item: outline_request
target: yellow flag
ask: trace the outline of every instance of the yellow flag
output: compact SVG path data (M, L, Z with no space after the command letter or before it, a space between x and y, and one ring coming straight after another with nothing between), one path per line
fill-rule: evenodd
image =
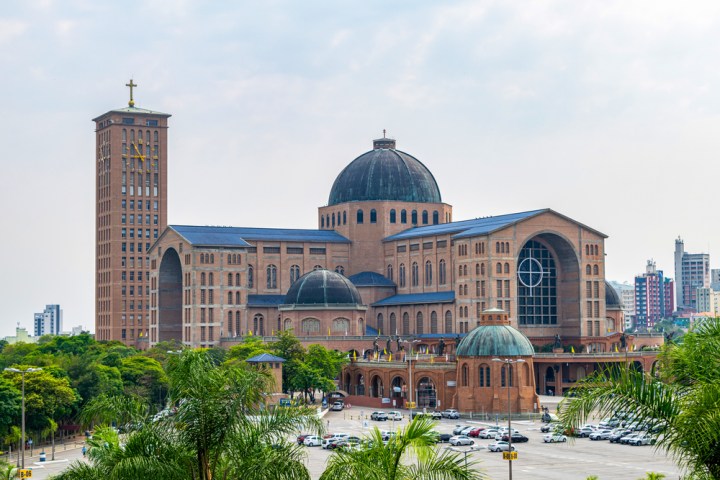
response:
M382 334L382 332L380 328L379 330L379 336L383 335Z
M574 346L571 346L571 353L575 354L573 353L575 353Z
M618 347L616 343L615 348L615 352L618 353Z
M357 360L357 353L354 349L353 351L353 359L356 360Z
M331 336L331 331L329 326L328 329L328 336Z
M248 332L249 337L250 336L252 336L252 332L250 329Z
M388 354L386 349L383 350L384 355L387 355Z
M392 361L392 354L390 354L388 358L388 361Z
M431 363L434 363L434 356L431 356Z

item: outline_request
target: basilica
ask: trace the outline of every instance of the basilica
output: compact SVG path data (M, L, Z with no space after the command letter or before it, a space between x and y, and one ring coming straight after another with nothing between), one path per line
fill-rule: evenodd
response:
M340 376L338 390L356 405L454 409L473 412L538 411L538 393L562 393L593 370L608 362L630 361L640 369L652 369L654 357L638 351L643 339L623 335L623 319L619 295L605 282L605 234L549 208L455 221L451 205L443 202L439 186L429 169L415 157L398 149L394 139L375 139L371 150L352 160L339 174L331 188L327 204L318 208L316 229L302 229L168 225L150 249L150 315L147 343L176 339L191 347L232 346L250 334L271 341L277 332L291 329L304 344L318 343L348 353L349 363Z

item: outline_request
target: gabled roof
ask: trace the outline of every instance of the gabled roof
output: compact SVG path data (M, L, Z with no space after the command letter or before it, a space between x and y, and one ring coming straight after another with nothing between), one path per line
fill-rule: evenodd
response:
M259 294L248 294L248 300L247 307L274 307L283 304L285 300L285 295Z
M268 241L334 243L351 243L348 239L334 231L324 230L298 229L258 228L211 226L193 226L171 225L167 228L174 231L186 240L192 245L199 246L244 247L254 246L248 242L261 240Z
M401 305L422 304L445 303L452 303L455 298L455 291L443 291L441 292L434 292L410 294L404 294L396 295L386 298L375 303L371 306L384 306Z
M246 362L254 363L271 362L285 362L285 359L268 353L263 353L247 359Z
M541 214L549 212L567 220L580 225L584 228L606 238L607 236L598 231L586 226L548 208L536 210L474 219L428 226L416 227L385 238L384 241L391 241L451 234L453 239L457 239L481 235L485 235L523 221Z
M349 280L357 287L381 286L386 287L394 287L395 283L384 276L375 272L366 271L355 274L349 277Z

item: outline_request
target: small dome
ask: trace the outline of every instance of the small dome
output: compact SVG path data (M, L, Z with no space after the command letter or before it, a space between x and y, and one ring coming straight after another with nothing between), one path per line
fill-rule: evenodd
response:
M315 270L300 277L289 289L285 297L285 305L318 305L322 306L335 305L361 305L362 301L359 293L354 285L344 276L335 272L327 270Z
M456 350L456 356L463 356L502 357L523 356L532 356L534 353L534 349L527 337L518 330L509 325L502 325L493 324L489 325L482 325L474 329L461 341Z
M605 293L606 309L622 309L623 304L621 299L619 295L615 289L609 282L605 281Z
M328 205L357 201L399 201L429 203L438 203L442 202L439 188L432 173L421 162L411 155L395 149L394 139L382 138L374 141L374 149L356 158L338 175L331 189Z

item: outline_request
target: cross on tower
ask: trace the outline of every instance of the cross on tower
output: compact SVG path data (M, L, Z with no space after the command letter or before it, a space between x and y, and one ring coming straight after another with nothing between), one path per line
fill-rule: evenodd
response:
M124 85L130 88L130 99L128 103L129 107L133 107L135 104L133 97L133 88L138 86L139 85L133 83L133 79L131 78L128 84Z

